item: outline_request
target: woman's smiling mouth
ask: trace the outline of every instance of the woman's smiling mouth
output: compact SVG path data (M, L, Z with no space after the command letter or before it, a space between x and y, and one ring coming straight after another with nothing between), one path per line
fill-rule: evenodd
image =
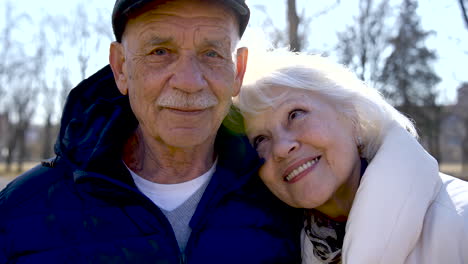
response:
M315 159L308 161L303 164L299 166L287 175L284 177L284 181L289 182L296 178L299 175L306 170L310 168L314 165L320 160L321 156L317 156Z

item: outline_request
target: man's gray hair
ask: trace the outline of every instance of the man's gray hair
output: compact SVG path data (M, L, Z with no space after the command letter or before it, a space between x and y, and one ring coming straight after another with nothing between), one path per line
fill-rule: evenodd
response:
M319 55L312 55L301 53L294 53L283 50L275 50L268 52L252 52L253 56L249 57L249 64L244 83L239 96L234 99L235 104L243 115L254 115L275 104L284 94L272 97L267 88L280 87L308 90L332 103L336 107L337 111L345 116L352 122L362 143L362 156L369 160L373 158L390 126L397 124L403 127L417 139L417 132L411 120L406 117L387 102L384 98L376 89L372 88L359 79L345 67Z

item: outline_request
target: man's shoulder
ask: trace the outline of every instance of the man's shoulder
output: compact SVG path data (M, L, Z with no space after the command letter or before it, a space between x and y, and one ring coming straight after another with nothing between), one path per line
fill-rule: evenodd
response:
M51 167L40 164L20 175L3 189L0 193L0 210L3 214L13 209L21 207L20 205L29 201L36 201L39 199L44 199L52 186L56 186L56 183L62 179L65 171L62 167Z

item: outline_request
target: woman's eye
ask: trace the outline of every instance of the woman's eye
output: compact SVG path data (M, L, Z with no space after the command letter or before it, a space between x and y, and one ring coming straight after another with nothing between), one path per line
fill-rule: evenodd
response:
M295 109L290 112L289 111L288 120L292 120L302 116L304 113L305 115L305 111L300 109Z
M253 140L253 146L256 150L258 148L261 143L265 140L265 137L263 136L256 136Z

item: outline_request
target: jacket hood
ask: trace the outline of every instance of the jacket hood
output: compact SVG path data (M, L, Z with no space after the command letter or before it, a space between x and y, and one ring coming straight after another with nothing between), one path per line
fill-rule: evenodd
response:
M65 159L78 169L91 170L95 167L110 159L114 160L116 154L120 154L125 141L135 129L138 123L131 110L128 97L121 95L116 85L109 64L87 79L83 81L71 91L67 99L62 116L60 131L55 146L55 152L61 159Z

